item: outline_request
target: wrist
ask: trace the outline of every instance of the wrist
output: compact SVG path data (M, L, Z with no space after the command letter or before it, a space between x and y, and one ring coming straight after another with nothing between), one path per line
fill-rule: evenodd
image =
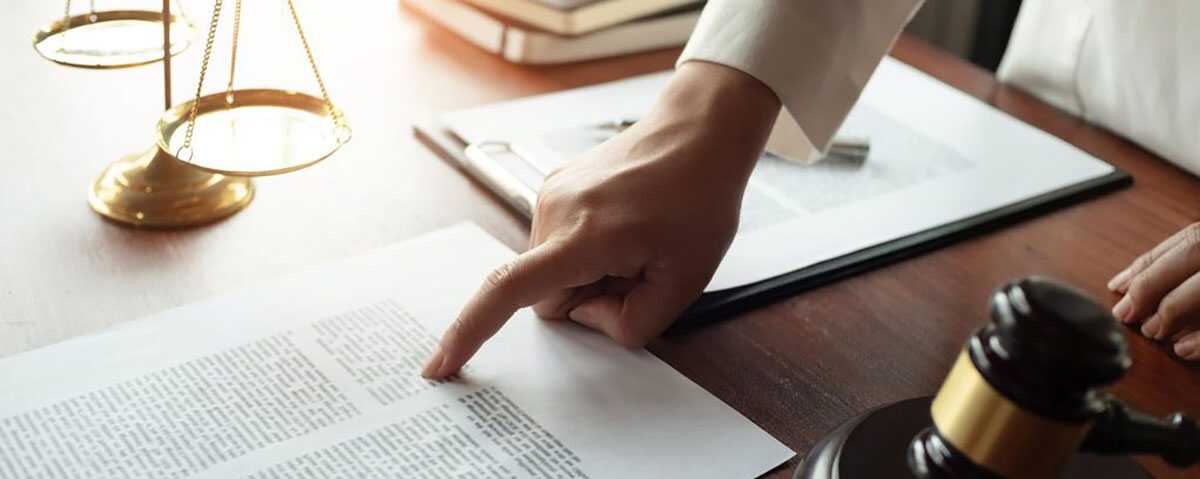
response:
M765 84L751 75L731 67L719 64L702 61L688 61L679 67L659 98L656 108L661 108L686 111L711 110L743 116L747 119L761 122L775 119L781 104L776 94Z
M651 136L668 136L684 142L693 141L708 147L708 154L697 160L723 163L725 168L733 167L748 174L761 154L780 109L780 101L771 89L751 75L723 65L692 60L680 66L648 114L637 126L648 129Z

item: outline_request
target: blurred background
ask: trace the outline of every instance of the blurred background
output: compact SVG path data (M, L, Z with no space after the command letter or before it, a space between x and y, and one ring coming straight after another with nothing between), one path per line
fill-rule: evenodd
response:
M994 71L1001 60L1022 0L926 0L924 5L907 28L909 32L965 58L982 67Z
M634 3L609 0L398 0L404 5L479 47L496 54L510 62L524 64L552 64L615 56L682 45L700 13L703 0L646 0ZM990 70L994 70L1000 63L1022 0L927 0L907 28L909 32ZM596 6L612 1L609 13L599 14Z

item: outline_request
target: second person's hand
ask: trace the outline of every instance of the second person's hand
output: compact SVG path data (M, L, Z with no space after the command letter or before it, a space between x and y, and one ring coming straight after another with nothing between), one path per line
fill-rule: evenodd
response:
M1200 360L1200 222L1184 228L1138 258L1133 263L1110 280L1108 288L1123 296L1113 309L1113 315L1122 322L1131 325L1140 324L1140 332L1148 338L1172 343L1176 355L1185 360Z
M745 73L720 65L690 61L680 67L652 110L638 123L550 175L539 192L528 251L492 272L449 328L421 374L437 380L455 374L518 309L530 305L544 319L570 319L602 332L627 347L641 347L661 333L706 287L736 232L742 195L779 110L779 100L767 87Z

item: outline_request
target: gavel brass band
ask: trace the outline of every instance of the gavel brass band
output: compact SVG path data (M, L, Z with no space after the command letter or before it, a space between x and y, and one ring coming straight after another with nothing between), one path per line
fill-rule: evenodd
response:
M974 462L1004 477L1055 478L1060 471L1060 465L1078 449L1090 426L1090 421L1068 422L1046 418L1021 408L995 390L978 371L965 350L960 354L930 408L934 424L943 437ZM1011 447L1015 444L1032 446L1038 452L1032 453L1028 447Z

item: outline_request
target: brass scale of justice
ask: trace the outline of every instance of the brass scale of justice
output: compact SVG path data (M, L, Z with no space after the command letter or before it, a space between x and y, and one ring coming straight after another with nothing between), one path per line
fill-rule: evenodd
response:
M172 0L163 0L161 11L128 9L96 10L96 0L91 0L89 13L73 14L71 0L66 0L63 17L37 31L33 41L36 52L46 59L65 66L92 69L116 69L163 62L164 111L157 124L157 145L144 152L127 156L109 165L92 184L88 196L90 206L98 213L120 224L157 228L184 227L212 222L237 213L255 197L251 177L281 174L305 168L326 159L351 139L351 129L345 117L331 100L302 27L294 0L285 0L321 97L278 89L234 89L242 8L242 0L234 0L231 58L227 89L222 93L202 95L224 1L215 0L194 97L187 102L174 106L171 91L171 58L189 47L196 30L179 7L173 15Z

